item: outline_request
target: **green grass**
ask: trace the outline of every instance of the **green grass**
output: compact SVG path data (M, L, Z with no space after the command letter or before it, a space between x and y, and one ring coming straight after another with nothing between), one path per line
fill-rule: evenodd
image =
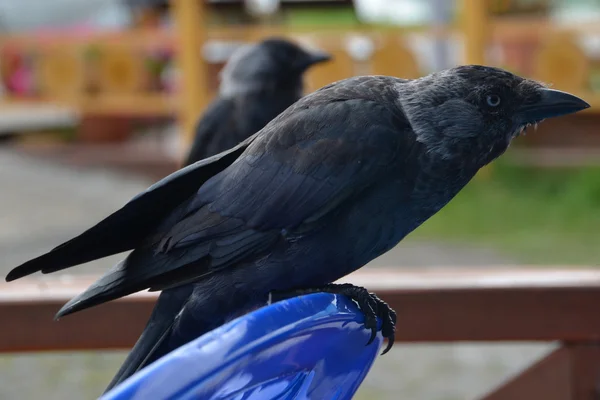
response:
M470 244L492 248L520 262L536 264L561 264L600 265L600 167L575 169L540 169L495 163L490 180L476 178L443 209L412 234L410 239L433 240L442 240L464 245Z
M307 7L288 11L286 22L290 27L309 26L336 26L337 28L344 27L350 27L355 26L359 23L356 16L355 12L352 7L345 7L341 8L337 7L327 8L322 8L317 10Z

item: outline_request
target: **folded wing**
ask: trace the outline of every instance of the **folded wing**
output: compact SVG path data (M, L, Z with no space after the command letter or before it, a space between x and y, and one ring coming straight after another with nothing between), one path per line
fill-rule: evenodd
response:
M407 122L377 103L361 100L349 99L322 104L315 108L298 106L293 112L285 112L268 125L238 158L222 172L207 180L181 214L179 221L166 230L159 241L136 249L121 263L106 274L86 291L70 302L59 312L60 316L145 289L160 290L194 281L224 268L230 268L269 253L273 246L291 236L307 234L312 230L328 222L328 216L351 204L351 200L397 168L399 159L410 153L414 140L410 134L403 134L397 130L408 128ZM367 107L369 112L356 112Z

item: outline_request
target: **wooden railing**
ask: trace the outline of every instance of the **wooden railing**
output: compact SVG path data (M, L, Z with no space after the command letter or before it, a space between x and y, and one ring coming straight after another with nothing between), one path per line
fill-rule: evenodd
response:
M597 400L600 393L600 354L600 271L592 270L522 268L494 270L483 268L478 270L438 269L416 272L382 269L358 271L341 280L367 287L388 302L398 313L397 343L436 342L559 341L561 346L543 359L489 393L483 400L533 399L556 400ZM149 316L156 297L156 293L140 293L74 314L55 322L52 317L67 300L79 293L93 281L93 277L49 277L45 279L27 279L9 284L0 283L0 318L7 328L0 330L0 352L26 352L54 350L82 350L127 349L135 343Z
M281 25L263 26L240 26L214 27L206 22L210 7L203 0L172 0L173 29L164 28L140 29L86 34L60 33L51 36L26 34L0 36L0 48L8 59L13 52L28 56L34 61L31 79L38 83L33 93L18 93L9 91L0 108L18 107L42 103L49 103L73 109L85 115L162 116L177 116L187 143L191 140L197 119L215 93L216 71L200 52L203 46L212 40L256 41L271 36L285 37L315 46L333 54L335 58L332 62L313 68L307 76L307 92L313 91L331 82L359 74L384 74L415 78L423 75L415 56L406 43L404 34L418 31L440 36L457 31L456 27L429 29L425 27L413 27L409 29L375 29L365 25L350 29L325 26L298 27L290 28ZM168 65L176 67L181 73L181 82L176 88L166 87L157 89L162 83L148 71L148 62L153 62L156 53L170 53ZM360 62L352 58L346 48L347 41L354 35L361 35L373 43L373 52Z
M527 57L516 57L527 61L508 61L504 66L522 74L552 83L557 88L577 93L593 105L587 112L595 112L600 109L600 95L594 90L593 69L599 67L583 51L576 35L583 32L595 32L599 28L591 23L560 27L544 18L492 18L489 14L489 2L485 0L463 0L459 2L461 20L452 26L416 27L408 29L359 26L348 28L323 27L247 26L213 27L207 25L208 4L201 0L172 0L174 30L155 29L84 35L63 34L53 37L24 35L0 37L0 49L21 49L27 55L34 54L34 77L40 84L35 97L22 99L13 96L0 104L1 108L43 102L74 108L82 114L148 116L177 115L187 144L191 139L197 118L214 94L214 86L209 84L214 71L198 51L211 39L255 41L270 35L286 36L311 43L335 54L333 62L315 68L308 76L309 92L332 81L358 74L386 74L411 78L425 74L406 40L406 33L417 32L440 37L454 35L462 39L464 46L463 63L494 64L494 60L485 55L491 44L517 49L515 53L528 53ZM156 51L172 51L174 62L181 72L183 82L177 91L158 90L151 84L152 90L148 89L149 74L145 60ZM346 49L346 39L355 34L363 35L374 43L374 51L366 61L355 60ZM530 50L523 50L522 41L531 44ZM92 85L94 93L88 93Z

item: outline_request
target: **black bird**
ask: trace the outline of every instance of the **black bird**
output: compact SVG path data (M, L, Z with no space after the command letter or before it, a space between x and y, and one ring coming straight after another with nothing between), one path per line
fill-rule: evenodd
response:
M196 126L195 138L184 165L188 165L233 147L261 129L275 117L303 96L303 75L310 66L330 60L331 56L326 53L314 51L310 52L287 40L276 38L270 38L259 43L246 45L236 50L222 70L220 75L221 79L218 97L211 103Z
M7 277L8 282L39 271L50 273L126 250L135 249L121 262L80 295L68 302L58 313L59 317L145 289L162 291L150 321L139 341L143 342L110 386L157 358L238 315L265 304L272 295L276 298L317 291L342 293L356 300L365 314L365 326L375 332L377 315L383 319L382 334L389 339L388 350L394 339L395 313L374 295L356 286L331 284L389 250L451 200L482 167L501 155L523 130L547 118L573 113L590 106L583 100L496 68L480 66L461 66L412 80L383 76L355 77L330 84L299 100L254 135L233 148L179 170L149 188L94 227L49 252L12 270Z

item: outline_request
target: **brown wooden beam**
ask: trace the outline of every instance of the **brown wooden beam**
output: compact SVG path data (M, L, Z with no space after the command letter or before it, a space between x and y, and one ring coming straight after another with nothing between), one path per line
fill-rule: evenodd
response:
M600 339L592 344L570 344L567 346L570 356L570 366L571 394L573 400L600 400Z
M0 352L76 351L81 350L124 349L132 347L142 331L150 314L155 299L146 297L141 299L133 297L108 303L64 318L59 321L53 321L53 316L65 302L56 298L22 302L0 303L0 318L5 318L3 328L0 332Z
M571 400L570 394L571 390L569 378L569 351L565 348L559 348L501 386L480 400L528 400L533 399L556 400Z
M376 269L359 271L342 280L366 287L376 292L398 312L397 342L502 341L593 341L600 337L600 314L596 311L600 300L600 271L588 270L549 271L535 270L470 271L466 270L414 272ZM57 322L53 321L54 314L67 300L84 290L95 279L91 277L64 277L60 279L48 278L42 280L30 279L0 284L0 318L5 328L0 330L0 352L60 350L115 349L132 347L144 326L154 304L156 294L143 292L65 317Z
M555 400L600 400L600 344L568 344L554 351L521 373L510 379L480 400L528 400L532 399Z

